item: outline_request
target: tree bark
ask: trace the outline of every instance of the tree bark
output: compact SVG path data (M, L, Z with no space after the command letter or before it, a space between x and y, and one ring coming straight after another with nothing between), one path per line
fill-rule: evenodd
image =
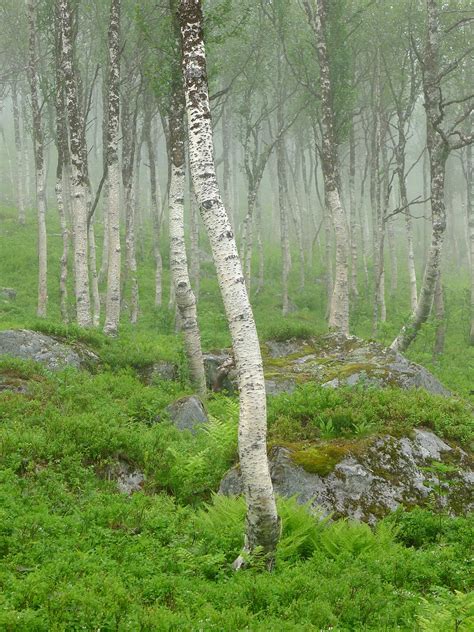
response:
M65 201L69 192L64 188L70 172L69 167L69 147L67 131L66 108L64 90L64 79L62 71L62 41L60 15L56 6L55 19L56 23L55 34L55 71L56 87L55 98L56 120L56 133L55 138L57 150L57 162L55 190L60 223L63 249L60 261L60 279L59 283L61 316L63 323L69 323L68 300L68 290L67 286L68 270L69 243L70 237L69 232L67 210Z
M151 135L151 131L152 117L150 108L146 108L144 120L144 140L147 150L149 165L150 188L152 221L153 227L153 251L155 262L155 294L154 303L157 308L162 305L162 259L160 249L160 239L162 219L161 201L161 197L159 193L159 186L156 171L156 157Z
M28 0L27 5L29 36L29 54L27 72L30 89L32 114L34 153L36 184L36 196L38 227L38 290L37 317L46 318L48 297L47 288L47 244L46 221L46 200L44 166L44 138L38 92L39 86L36 12L34 0Z
M92 325L90 297L89 269L88 260L88 229L87 225L88 203L88 185L87 152L85 136L83 111L79 93L78 80L73 58L73 36L72 11L69 0L58 0L62 37L62 71L65 82L66 108L68 116L70 139L71 173L72 189L72 214L76 310L77 321L80 326L88 327Z
M178 65L172 81L172 92L169 116L171 172L169 199L170 264L175 292L176 305L179 313L180 330L183 335L191 383L193 387L202 397L206 397L206 380L202 353L200 332L197 320L197 313L195 296L190 282L185 242L184 223L185 158L184 97L182 81ZM179 43L179 26L176 22L177 38ZM171 11L175 3L171 0Z
M439 19L437 6L435 0L426 0L427 8L427 38L422 71L422 77L426 117L426 134L429 157L432 227L431 245L429 250L417 308L391 345L393 349L404 352L413 341L421 327L429 317L433 301L436 283L439 274L442 249L446 227L446 215L444 197L446 163L450 149L448 141L439 126L439 114L442 110L440 105L443 99L440 87L439 44Z
M136 240L135 229L136 213L134 171L136 146L137 128L138 104L134 104L136 109L132 112L128 101L130 97L127 94L123 100L122 111L122 179L123 187L126 225L125 230L125 254L124 295L128 284L130 285L130 323L137 324L139 308L139 296L136 257Z
M14 130L15 147L16 151L16 168L15 172L16 176L16 185L18 212L18 220L19 224L24 225L26 221L25 207L24 184L23 154L20 121L20 110L18 100L18 93L16 81L13 81L11 87L12 103Z
M179 13L182 38L184 80L188 121L191 168L194 187L211 245L220 288L232 339L240 393L239 448L240 463L247 506L247 526L245 550L252 552L259 546L268 556L268 566L271 567L280 529L267 457L266 438L266 397L262 361L256 328L233 232L220 194L216 176L205 54L202 27L202 9L200 0L181 0ZM234 564L236 568L244 564L244 559L240 555Z
M467 201L468 221L469 237L470 259L471 302L471 315L470 338L470 344L474 346L474 165L472 143L466 147L466 169L467 191ZM470 114L470 132L474 127L474 113Z
M107 175L107 218L108 240L107 291L106 297L104 333L108 335L117 335L120 317L121 289L121 255L120 232L120 173L118 157L118 147L120 96L119 88L120 78L120 13L121 7L120 0L111 0L108 39L109 46L107 114L107 149L106 153Z
M347 222L344 210L342 206L339 185L340 180L339 175L336 138L330 70L330 62L326 39L326 6L327 0L318 0L316 9L311 7L309 0L304 0L304 5L314 33L320 71L319 82L321 97L322 119L322 139L321 156L325 190L325 201L331 215L334 228L336 244L336 260L334 286L331 298L329 317L329 327L345 335L349 334L348 250L349 240Z

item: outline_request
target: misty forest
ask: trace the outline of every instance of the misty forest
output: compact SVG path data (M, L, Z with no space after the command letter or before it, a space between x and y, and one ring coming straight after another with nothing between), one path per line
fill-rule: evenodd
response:
M474 6L467 0L0 0L0 630L5 632L116 631L369 631L473 632L474 621Z

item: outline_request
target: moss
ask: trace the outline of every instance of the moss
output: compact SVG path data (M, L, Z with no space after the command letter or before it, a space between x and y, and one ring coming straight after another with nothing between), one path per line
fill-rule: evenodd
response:
M349 455L358 455L365 451L367 445L367 441L335 440L315 443L297 443L284 445L290 450L291 460L296 464L302 467L308 472L322 476L326 476L331 473L339 462Z

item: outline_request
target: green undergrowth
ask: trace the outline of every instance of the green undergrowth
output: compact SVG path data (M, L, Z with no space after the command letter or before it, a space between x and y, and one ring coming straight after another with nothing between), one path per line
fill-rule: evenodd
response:
M360 386L332 389L309 383L299 386L292 394L282 394L269 398L268 411L269 437L271 443L307 441L340 437L351 438L386 432L398 436L408 435L415 426L429 427L445 438L460 442L467 447L472 447L474 439L474 420L472 407L461 399L447 398L429 394L422 390L403 390L395 388L379 389Z
M35 315L37 261L34 221L30 213L26 227L16 225L14 209L2 209L0 223L0 286L17 290L15 301L0 300L0 328L31 328L92 349L102 360L93 374L71 370L52 373L34 363L5 358L0 360L0 630L8 632L212 630L291 631L472 630L472 597L473 521L468 518L454 518L427 509L395 512L372 529L363 524L323 519L291 500L277 500L283 529L273 573L263 572L265 561L258 550L248 560L247 568L235 574L230 564L241 551L245 526L244 500L214 495L225 472L237 461L237 400L212 393L206 404L211 422L194 434L178 431L167 418L166 407L177 398L190 393L182 341L174 332L174 314L167 309L169 286L167 243L163 241L164 277L163 308L153 306L154 281L151 233L146 226L138 231L138 266L140 290L140 320L133 328L124 312L118 337L111 340L98 331L59 324L58 262L61 250L60 232L54 213L48 213L49 319L39 321ZM444 399L413 390L348 388L332 390L305 383L290 395L281 395L268 400L270 445L290 444L312 470L326 473L343 454L382 432L405 435L415 426L430 427L449 440L472 446L472 413L468 403L474 378L472 349L466 348L466 300L461 280L455 279L447 295L448 329L445 355L432 359L433 324L424 328L409 357L425 364L456 393L464 398ZM277 249L268 247L265 288L251 296L261 339L307 338L325 331L325 290L316 264L303 291L297 290L298 272L296 265L289 282L294 311L286 318L281 315L280 267ZM199 315L204 349L229 347L230 339L212 265L206 262L202 269ZM386 343L406 317L409 292L400 273L400 296L387 301L390 322L381 326L378 338ZM141 491L130 496L121 495L108 472L120 461L146 475ZM156 380L146 386L140 378L140 370L163 360L177 365L179 378L174 382ZM361 301L353 308L351 328L357 335L370 336L370 309ZM97 225L98 253L101 249L101 223ZM23 392L1 391L2 383ZM70 277L69 296L74 296Z

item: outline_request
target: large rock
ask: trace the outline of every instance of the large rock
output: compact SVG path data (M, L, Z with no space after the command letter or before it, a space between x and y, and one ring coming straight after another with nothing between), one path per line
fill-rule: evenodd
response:
M373 523L399 506L433 505L453 514L463 514L474 510L474 471L472 458L458 447L452 447L428 430L416 429L411 437L396 438L388 435L368 440L320 442L312 445L297 445L273 448L270 460L270 470L276 493L285 497L297 496L298 503L308 503L313 508L338 517L346 517ZM242 494L242 484L240 471L238 465L227 473L221 483L219 492L228 495Z
M18 329L20 330L8 330L0 331L0 357L4 355L26 360L32 360L40 363L50 370L54 371L68 367L81 368L89 368L99 363L99 357L80 343L69 344L54 337L30 330Z
M281 392L291 392L297 384L312 381L327 387L362 384L370 386L382 387L393 386L405 389L422 388L433 394L449 396L450 392L426 369L408 360L400 354L373 341L365 341L353 336L347 337L334 334L330 334L306 340L268 341L262 345L263 349L265 376L269 394L277 394Z
M193 395L180 398L168 406L165 411L172 422L179 430L189 430L194 433L199 426L209 421L203 405L199 397Z

